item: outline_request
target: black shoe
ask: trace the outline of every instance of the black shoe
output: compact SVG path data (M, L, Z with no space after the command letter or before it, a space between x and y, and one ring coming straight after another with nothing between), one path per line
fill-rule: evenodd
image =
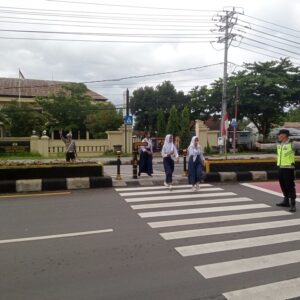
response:
M138 172L138 176L141 176L141 172Z
M283 207L290 207L290 204L287 202L283 201L281 202L276 204L276 206Z
M294 205L295 206L290 206L292 207L288 210L291 212L296 212L296 206Z
M152 174L149 174L148 172L148 176L152 177Z

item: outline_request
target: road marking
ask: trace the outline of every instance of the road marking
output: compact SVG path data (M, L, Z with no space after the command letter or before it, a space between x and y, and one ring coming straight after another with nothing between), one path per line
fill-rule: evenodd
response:
M241 239L210 243L194 245L178 247L174 248L183 256L191 256L212 253L232 250L239 249L255 247L267 245L277 244L300 240L300 231L295 232L291 232L287 233L270 235Z
M242 224L231 226L226 226L210 228L199 229L180 231L163 233L159 234L165 239L168 240L186 238L196 237L203 236L207 236L221 234L233 233L260 230L275 228L287 227L296 225L300 225L300 219L292 219L290 220L285 220L269 222L265 222L248 224Z
M216 204L225 203L240 202L244 202L253 201L252 199L245 197L240 197L238 198L229 198L210 200L205 200L189 201L173 202L157 203L151 204L147 204L131 205L131 208L135 210L142 209L146 209L161 208L170 207L191 206L197 205Z
M300 262L300 250L294 250L296 251L291 251L274 254L242 259L210 264L206 265L196 266L195 268L200 274L206 278L212 278L224 276L246 272L286 265ZM274 299L273 297L269 299Z
M254 189L268 193L276 196L283 197L283 194L282 193L273 191L268 189L256 186L252 184L246 183L241 183L241 185ZM296 198L297 201L300 202L300 198Z
M182 199L186 199L187 197L186 195L172 195L172 191L170 192L169 190L169 195L167 196L159 196L147 197L127 198L123 199L127 202L135 202L154 201L167 200ZM215 197L228 196L236 196L236 194L232 192L221 192L219 193L212 193L198 194L194 194L188 195L188 196L189 199L196 198Z
M81 236L98 234L102 233L113 232L113 229L102 229L104 230L99 230L82 232L70 233L53 235L43 236L31 237L14 239L0 240L0 244L6 244L11 243L24 242L42 240L53 239L70 237L74 237Z
M55 192L51 193L47 192L49 193L41 193L25 194L21 194L5 195L1 195L0 198L12 198L23 197L27 197L44 196L49 196L64 195L68 195L72 193L70 192Z
M243 214L233 215L216 216L203 218L198 218L180 219L168 221L149 222L148 225L152 228L162 228L166 227L179 226L199 224L213 223L220 222L224 222L237 220L252 219L270 217L285 216L290 215L292 214L286 211L271 211L269 212L263 212Z
M199 208L192 209L176 210L162 211L150 212L138 213L138 215L142 218L156 217L169 216L181 215L192 214L197 214L215 212L240 210L257 208L262 208L271 207L265 204L250 204L248 205L244 205L224 206L219 207Z
M132 196L149 195L153 195L166 194L170 194L170 191L167 189L163 189L165 190L153 191L134 192L122 193L119 195L124 197L127 196ZM198 191L193 191L191 188L187 189L177 189L172 192L174 193L194 193L205 192L216 191L220 191L224 190L221 188L217 188L214 187L210 188L203 188Z
M247 300L251 300L255 299L266 300L274 299L279 300L283 300L295 298L300 296L300 278L293 278L295 279L286 280L258 286L253 287L229 292L223 293L223 296L228 300L241 300L239 299Z
M154 190L167 189L163 186L143 186L145 187L141 187L125 188L115 188L115 189L117 192L130 191L150 190ZM185 185L175 185L174 184L173 189L184 188L191 188L191 185L187 184ZM210 187L213 185L209 184L200 184L200 188L203 187Z

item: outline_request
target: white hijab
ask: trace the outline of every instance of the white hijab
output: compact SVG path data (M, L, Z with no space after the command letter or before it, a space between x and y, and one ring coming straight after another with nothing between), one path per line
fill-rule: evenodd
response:
M203 159L202 147L199 144L195 145L195 141L197 137L198 136L193 136L191 140L190 146L188 148L188 154L190 156L188 157L193 156L193 160L194 162L199 154L202 161Z
M170 142L170 137L173 135L169 134L167 135L166 135L163 147L165 153L168 154L172 153L174 150L174 143L172 142Z

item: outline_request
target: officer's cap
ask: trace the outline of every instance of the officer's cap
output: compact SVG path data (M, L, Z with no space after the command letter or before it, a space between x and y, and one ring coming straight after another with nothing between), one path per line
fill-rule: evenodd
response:
M287 135L288 137L290 134L289 130L285 129L280 129L278 133L278 135L283 134Z

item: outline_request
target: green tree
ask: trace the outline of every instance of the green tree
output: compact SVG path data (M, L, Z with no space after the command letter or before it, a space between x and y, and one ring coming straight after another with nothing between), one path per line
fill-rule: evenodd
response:
M230 79L231 92L233 96L234 86L236 83L240 90L239 113L239 117L246 117L252 121L263 136L264 141L266 140L273 124L277 124L283 122L284 110L294 103L295 99L292 99L292 88L294 85L294 78L299 73L299 69L294 67L288 59L282 59L279 61L274 61L249 64L245 64L246 70L239 72L235 77ZM232 99L231 101L231 108L232 106Z
M300 120L300 108L295 109L291 110L286 114L286 115L284 119L285 122L299 122Z
M130 108L132 113L135 117L135 129L140 130L152 131L155 127L153 122L156 118L156 109L154 103L156 103L156 97L155 92L153 87L147 87L142 88L142 87L134 91L133 95L130 99Z
M47 118L45 115L38 111L38 108L26 103L18 103L17 101L13 101L2 109L2 117L4 118L4 122L7 124L11 135L16 137L25 136L30 136L34 129L39 135L46 128Z
M72 130L80 130L83 134L86 130L85 121L88 114L92 111L93 107L91 102L92 98L86 95L87 88L84 84L78 83L65 84L56 94L51 94L47 97L41 97L37 99L37 103L41 106L43 110L51 116L51 120L47 126L57 129L61 128L67 131Z
M186 106L183 110L181 114L180 130L180 134L181 148L183 149L187 149L189 145L191 139L190 124L190 113L188 107Z
M265 141L273 124L279 124L283 122L284 111L290 107L299 107L300 100L300 92L299 83L300 77L299 68L294 67L288 59L282 59L279 61L259 62L251 64L245 64L245 69L233 75L228 78L227 103L227 111L231 119L234 114L234 98L236 91L236 85L239 89L238 117L239 121L245 117L255 124L260 134L262 134ZM205 119L205 112L207 115L220 115L221 110L222 90L223 81L220 79L213 82L209 88L195 89L191 92L193 107L196 107L197 117L202 114Z
M116 130L123 124L123 119L122 112L118 111L112 103L108 102L106 103L98 103L94 108L94 112L89 114L86 119L85 123L86 127L92 134L94 138L107 138L106 130Z
M177 92L173 84L169 81L165 81L154 88L148 86L135 90L130 100L130 107L132 112L135 117L135 129L142 130L157 131L157 120L160 109L164 112L166 119L169 117L169 111L174 104L178 111L182 111L185 105L189 105L190 100L190 96L185 94L181 91Z
M166 132L166 122L165 115L162 109L161 108L158 112L157 121L157 134L160 138L161 137L165 136Z
M171 135L179 136L180 131L178 115L177 110L175 106L176 105L173 105L170 111L170 113L167 124L167 128L166 130L168 134L173 134Z
M189 94L191 98L190 106L191 110L191 118L194 120L198 119L202 120L206 120L212 115L218 114L221 108L222 90L222 80L218 80L213 83L211 87L205 86L201 87L197 86L190 91Z

